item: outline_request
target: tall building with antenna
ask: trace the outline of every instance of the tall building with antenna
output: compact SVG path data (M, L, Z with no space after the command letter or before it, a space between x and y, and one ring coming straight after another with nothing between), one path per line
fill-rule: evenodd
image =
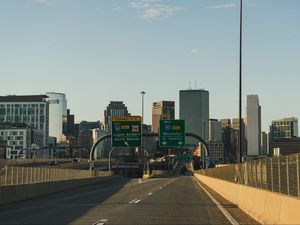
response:
M206 140L208 139L209 121L209 92L200 88L199 90L180 90L179 95L179 118L185 120L185 128L186 132L194 133ZM186 140L186 144L198 144L196 139L188 138Z

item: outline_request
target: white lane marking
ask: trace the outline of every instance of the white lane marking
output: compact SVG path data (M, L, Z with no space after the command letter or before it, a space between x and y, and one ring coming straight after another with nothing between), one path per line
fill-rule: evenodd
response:
M162 186L158 188L160 189L164 188L162 187Z
M149 195L148 196L152 195L154 193L151 192L147 194Z
M134 204L132 203L136 204L140 202L142 200L136 199L133 200L128 203L130 204Z
M222 212L232 225L239 225L239 224L231 215L215 198L204 188L196 178L194 178L195 180L203 191L206 193L217 206L220 210Z
M130 200L129 204L135 203L134 202L138 199L135 199L131 201Z
M140 179L139 179L138 183L141 184L154 181L157 180L158 180L158 178L154 178L152 179L151 179L143 181Z
M100 219L100 220L94 223L93 225L105 225L105 221L106 222L109 220L107 219Z

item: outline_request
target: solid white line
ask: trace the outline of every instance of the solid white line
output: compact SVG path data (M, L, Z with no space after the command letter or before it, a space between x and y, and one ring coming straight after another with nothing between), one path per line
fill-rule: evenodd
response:
M239 225L239 224L230 214L214 197L204 188L196 178L194 178L195 180L201 188L211 199L217 206L220 210L222 212L232 225Z
M129 204L133 203L138 199L135 199L131 201L130 200Z

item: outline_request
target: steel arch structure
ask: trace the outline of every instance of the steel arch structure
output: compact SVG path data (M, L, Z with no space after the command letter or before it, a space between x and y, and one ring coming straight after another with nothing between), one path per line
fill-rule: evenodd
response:
M94 161L94 156L96 149L97 145L102 141L106 139L111 138L111 134L107 134L99 138L94 144L91 149L90 154L90 162ZM187 137L191 137L196 139L205 146L207 152L207 156L209 156L209 150L208 145L203 138L196 134L192 133L185 133L186 138ZM143 134L143 137L157 137L160 135L157 133L151 133L147 134Z

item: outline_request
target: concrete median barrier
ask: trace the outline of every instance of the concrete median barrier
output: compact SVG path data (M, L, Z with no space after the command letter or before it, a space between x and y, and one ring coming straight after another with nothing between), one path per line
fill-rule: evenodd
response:
M117 176L108 176L104 177L91 178L67 180L63 181L47 182L28 184L16 185L0 186L0 206L18 202L31 199L58 192L64 191L69 189L81 187L111 180L119 178Z
M234 183L198 174L194 174L196 178L228 200L236 205L256 220L262 224L300 224L300 215L299 211L300 207L300 199L298 198L285 195L268 191Z

